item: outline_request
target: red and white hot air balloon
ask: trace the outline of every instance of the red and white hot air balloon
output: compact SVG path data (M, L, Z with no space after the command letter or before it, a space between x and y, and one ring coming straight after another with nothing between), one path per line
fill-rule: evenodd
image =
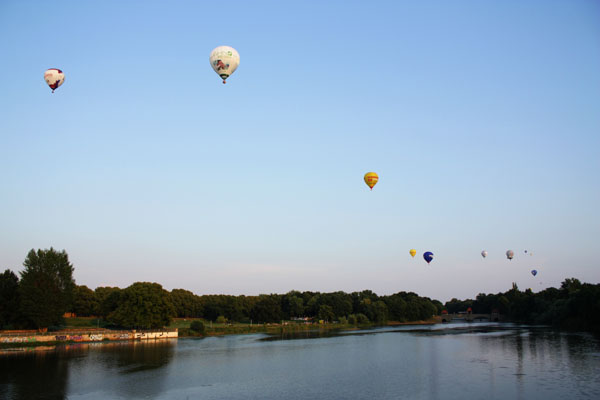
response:
M48 85L52 89L52 93L59 87L63 84L65 77L64 73L60 69L52 68L45 71L44 75L44 79Z

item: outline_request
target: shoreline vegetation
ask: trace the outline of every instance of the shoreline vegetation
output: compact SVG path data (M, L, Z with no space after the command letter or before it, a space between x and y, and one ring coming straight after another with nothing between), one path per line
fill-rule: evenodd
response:
M479 293L475 299L459 300L455 298L444 304L438 300L405 291L384 295L365 290L348 293L342 291L320 292L292 290L284 294L277 293L253 295L197 294L184 289L166 290L157 282L135 282L126 288L112 287L98 287L93 290L84 285L77 285L73 277L74 267L69 261L67 252L50 249L44 250L31 250L25 259L20 277L8 269L0 276L0 330L34 329L50 332L49 336L39 340L32 336L31 341L52 341L52 335L66 328L121 330L125 332L178 328L177 336L212 336L260 332L280 334L316 330L350 329L403 324L420 324L434 317L442 318L449 314L463 313L494 315L501 321L552 326L561 330L600 332L600 284L581 283L577 278L564 279L560 288L549 287L534 293L531 288L521 291L514 282L512 288L503 293L489 294ZM12 342L10 337L3 337L0 332L0 344Z
M253 324L249 323L223 323L219 324L201 319L189 318L176 318L166 329L178 329L178 338L202 338L223 336L264 333L268 335L291 335L304 333L314 336L327 335L337 331L351 331L369 329L376 327L410 325L431 325L441 323L441 318L436 316L428 320L413 321L409 322L390 321L383 325L375 324L368 324L358 325L334 323L299 323L295 321L285 321L278 323ZM68 346L75 344L88 343L101 344L114 343L114 340L105 339L101 341L85 342L70 340L35 342L22 342L0 343L0 350L4 352L17 352L30 350L43 351L53 350L62 345ZM87 317L66 318L67 325L64 329L46 333L50 335L72 335L88 331L92 329L98 334L116 332L110 329L96 328L92 326L99 319ZM41 334L37 331L23 331L19 333L11 333L12 338L27 338L33 333ZM190 328L194 321L201 322L206 327L202 333ZM132 341L137 340L133 337L119 341ZM87 323L90 327L84 327Z

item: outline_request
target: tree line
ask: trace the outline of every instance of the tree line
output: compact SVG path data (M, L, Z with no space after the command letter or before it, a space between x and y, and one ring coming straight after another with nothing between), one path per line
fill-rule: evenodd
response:
M26 257L20 278L13 272L7 269L0 277L0 328L40 328L61 326L65 312L71 312L79 316L95 316L116 327L139 328L153 328L167 326L173 318L201 318L211 321L269 323L295 319L323 320L329 322L338 321L355 324L376 323L381 324L390 320L403 322L429 319L443 310L443 303L409 292L401 292L387 296L379 296L369 290L347 293L341 291L329 293L291 291L285 294L262 294L257 296L207 295L197 295L184 289L165 290L159 283L137 282L126 288L110 287L99 287L93 290L84 285L76 285L72 275L74 270L65 251L50 250L31 250Z
M495 294L479 294L474 301L453 299L445 304L410 292L401 292L381 297L369 290L347 293L340 291L330 293L291 291L285 294L262 294L257 296L209 295L198 295L184 289L165 290L159 283L137 282L126 288L110 287L99 287L93 290L84 285L76 285L72 275L74 270L65 251L50 250L30 250L24 262L24 269L19 276L7 269L0 277L0 329L42 328L62 325L64 312L71 312L79 316L94 316L115 327L132 328L158 328L168 325L173 318L201 318L209 321L269 323L295 319L305 319L356 324L383 324L389 321L404 322L426 320L446 310L451 313L464 311L470 306L474 313L500 312L510 320L528 323L548 324L563 328L600 331L600 286L580 282L573 278L565 280L560 289L550 288L535 294L529 289L523 292L514 285L508 292Z
M503 293L491 294L479 293L475 299L459 300L454 298L445 304L447 311L453 313L465 310L471 306L473 313L489 313L496 311L505 316L510 321L533 324L550 325L562 329L600 332L600 284L581 283L577 278L568 278L563 281L559 289L551 287L535 294L531 289L520 291L514 282L511 289Z

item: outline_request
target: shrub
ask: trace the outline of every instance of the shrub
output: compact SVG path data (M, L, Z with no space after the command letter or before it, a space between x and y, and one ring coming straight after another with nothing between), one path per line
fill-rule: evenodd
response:
M199 333L203 334L205 331L205 327L203 322L201 321L196 321L193 321L190 326L190 329L198 333Z
M220 324L224 324L227 323L227 319L223 316L221 315L217 317L216 322L216 323Z
M368 317L364 314L360 313L356 315L356 319L358 324L367 324L370 322Z

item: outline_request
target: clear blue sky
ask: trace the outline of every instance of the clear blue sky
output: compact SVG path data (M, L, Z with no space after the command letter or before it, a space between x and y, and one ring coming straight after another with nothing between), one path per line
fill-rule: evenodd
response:
M598 264L600 225L600 1L357 1L253 2L155 1L49 2L0 1L0 56L4 70L0 109L0 268L18 271L31 248L65 249L74 265L78 285L125 287L136 281L159 282L167 289L182 288L198 293L248 294L371 289L381 295L406 290L443 301L508 290L512 283L537 291L571 277L597 284L600 280ZM208 64L209 51L220 45L230 45L240 52L240 67L224 86ZM67 78L53 95L42 79L46 68L62 68ZM371 193L363 181L364 173L375 170L381 179ZM422 259L423 251L433 251L436 259L428 266ZM512 263L503 256L508 248L517 253ZM407 252L413 247L419 252L413 260ZM484 261L479 253L485 248L490 254Z

